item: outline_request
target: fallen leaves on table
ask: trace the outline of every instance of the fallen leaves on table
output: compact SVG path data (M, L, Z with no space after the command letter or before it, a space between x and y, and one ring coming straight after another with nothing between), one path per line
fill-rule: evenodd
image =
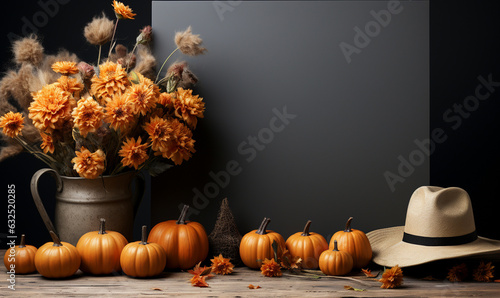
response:
M370 278L374 278L378 276L378 274L376 275L372 274L372 271L369 269L361 269L361 270L365 275L365 276Z
M363 289L355 288L351 286L346 285L345 284L344 289L348 290L359 291L357 292L365 291L365 289Z
M233 271L234 265L231 263L229 258L224 258L220 253L219 256L212 259L211 260L212 264L211 267L212 272L216 274L223 274L221 275L231 274Z
M302 258L301 258L297 256L292 256L290 252L289 251L285 249L282 254L279 258L281 261L281 266L286 269L292 272L297 272L301 271L302 263Z
M403 283L403 273L401 269L398 265L395 266L389 269L385 269L384 273L382 274L382 278L378 280L378 281L382 283L381 288L386 289L395 288L399 286Z
M199 262L192 270L188 270L188 272L194 275L190 280L190 281L193 286L202 287L207 287L209 286L207 282L206 283L206 278L212 277L214 275L210 274L212 269L211 267L207 267L205 266L201 267L201 262Z
M468 274L468 269L466 264L462 263L453 267L449 270L446 278L450 281L453 282L461 282L465 280L467 278Z
M258 286L255 286L251 284L249 284L248 288L251 289L257 289L261 288L261 287L257 285Z
M479 265L473 272L473 278L475 281L484 282L491 282L494 277L494 274L493 276L495 266L492 266L492 262L490 262L486 264L485 263L481 261Z
M151 288L151 290L156 291L163 291L163 289L159 288Z

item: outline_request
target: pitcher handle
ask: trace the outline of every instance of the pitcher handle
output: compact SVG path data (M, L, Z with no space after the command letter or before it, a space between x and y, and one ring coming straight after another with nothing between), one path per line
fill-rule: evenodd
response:
M135 178L136 182L133 197L133 202L134 218L135 218L139 208L141 202L144 196L146 189L146 180L143 172L142 171L135 175Z
M58 234L53 224L48 215L40 197L38 190L38 183L39 179L43 174L48 173L55 177L56 181L57 191L61 193L63 186L61 178L58 173L54 170L49 168L44 168L46 169L41 169L36 172L33 176L31 180L31 191L34 202L43 221L48 231L54 231L58 236Z

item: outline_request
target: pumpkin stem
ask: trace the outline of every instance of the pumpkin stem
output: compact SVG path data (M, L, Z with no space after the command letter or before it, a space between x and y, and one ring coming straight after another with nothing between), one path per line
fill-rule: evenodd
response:
M25 234L22 234L21 236L20 243L18 247L20 248L24 248L25 246Z
M338 248L337 240L334 240L334 246L333 251L339 251Z
M98 234L103 235L103 234L107 234L105 228L105 220L106 219L102 218L100 220L100 225Z
M51 231L49 231L49 232L54 243L53 246L59 247L57 246L63 246L59 238L56 234L55 232Z
M312 222L311 220L308 220L305 226L302 234L300 235L303 236L308 236L310 235L309 230L310 226Z
M141 240L140 244L145 245L149 244L147 242L147 226L145 225L143 225L142 228Z
M350 217L347 221L344 232L352 232L351 225L351 223L353 219L353 217Z
M185 219L185 218L187 214L188 208L189 210L189 205L184 205L183 209L182 210L178 220L177 220L176 224L186 224Z
M267 234L266 230L267 226L271 220L272 219L268 218L265 217L262 222L257 231L255 232L258 234L263 235Z

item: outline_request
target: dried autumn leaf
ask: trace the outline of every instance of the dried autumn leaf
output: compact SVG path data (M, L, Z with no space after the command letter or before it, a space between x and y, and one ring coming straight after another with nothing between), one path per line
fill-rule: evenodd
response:
M210 273L212 269L211 267L207 267L205 266L201 267L201 262L199 262L192 270L188 270L188 272L194 275L198 275L202 276L207 275L212 276Z
M205 279L208 276L194 275L190 280L190 281L193 286L202 287L209 287L209 286Z
M160 288L151 288L152 290L157 291L164 291Z
M360 291L365 291L365 289L363 289L355 288L351 286L346 285L345 284L344 289L349 290L357 291L362 292Z
M370 269L361 269L361 270L365 275L367 277L373 278L378 276L373 274L372 274Z
M428 275L428 276L422 278L422 280L432 281L436 281L439 279L434 278L432 275Z
M292 256L290 252L289 251L285 249L280 257L281 262L281 266L293 272L294 270L300 271L301 269L302 262L302 258L296 256Z
M261 288L261 287L257 285L258 286L255 286L251 284L249 284L248 288L251 289L257 289Z

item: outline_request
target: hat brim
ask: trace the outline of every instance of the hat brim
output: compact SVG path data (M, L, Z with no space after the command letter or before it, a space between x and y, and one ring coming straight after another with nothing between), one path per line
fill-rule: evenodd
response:
M451 246L427 246L408 243L402 241L404 230L404 226L394 227L376 230L367 233L373 252L373 262L382 266L392 267L396 265L400 267L406 267L423 264L430 262L439 260L488 254L500 254L500 241L481 237L474 241L466 244Z

